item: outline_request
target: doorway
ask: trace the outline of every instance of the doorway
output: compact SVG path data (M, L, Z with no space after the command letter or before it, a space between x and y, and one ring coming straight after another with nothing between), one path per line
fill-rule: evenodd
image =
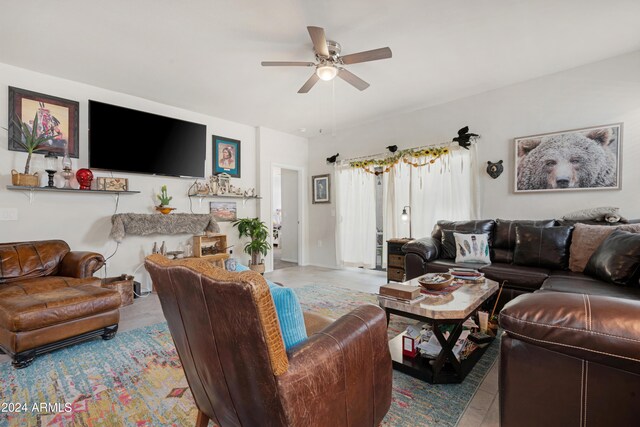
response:
M299 218L299 174L297 170L278 167L273 167L273 174L272 193L273 197L272 210L273 236L273 266L274 270L291 267L298 265L300 223Z

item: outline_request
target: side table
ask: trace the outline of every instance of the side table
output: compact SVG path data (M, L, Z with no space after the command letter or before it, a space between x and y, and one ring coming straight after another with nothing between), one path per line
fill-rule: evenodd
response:
M399 282L403 282L405 279L405 255L402 250L403 245L413 240L414 239L402 238L392 238L387 241L387 283L392 281Z

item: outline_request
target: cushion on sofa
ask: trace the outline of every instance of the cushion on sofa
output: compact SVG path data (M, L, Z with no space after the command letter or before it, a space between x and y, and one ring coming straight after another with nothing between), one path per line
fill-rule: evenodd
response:
M567 220L579 220L577 221L585 220L604 221L605 216L610 215L619 215L619 207L597 207L595 208L589 208L571 212L563 216L562 219Z
M610 296L613 297L640 300L640 287L619 286L615 286L611 284L581 273L576 273L569 271L562 271L556 270L551 272L550 276L543 284L539 291L576 293L592 295Z
M516 226L516 243L514 251L514 264L536 267L544 267L552 269L567 269L569 257L569 249L571 241L571 234L574 227L539 227L523 225Z
M455 247L453 234L449 232L446 238L442 232L446 230L454 232L481 234L487 233L489 237L489 246L492 247L493 243L493 234L495 223L493 220L481 220L459 221L448 221L440 220L437 223L432 232L432 237L439 239L442 243L442 251L441 258L455 258Z
M479 263L486 264L490 263L488 239L488 234L470 234L454 232L454 237L456 248L456 255L455 259L456 263Z
M549 276L550 272L549 268L542 268L516 265L512 264L494 262L490 265L480 268L480 271L484 273L486 278L500 282L506 281L505 286L525 290L530 292L539 289Z
M583 272L590 258L603 241L616 229L640 233L640 224L630 224L614 226L600 225L590 225L577 223L574 229L570 248L569 269L574 272Z
M603 241L590 258L585 268L584 273L601 280L618 285L638 285L637 281L640 275L640 234L621 230L615 230Z
M496 222L494 240L494 249L498 248L503 249L513 250L516 243L516 227L519 225L524 225L540 227L551 227L557 224L554 219L546 220L511 220L497 219Z
M456 256L456 247L453 232L472 234L487 234L490 250L493 244L493 233L495 222L492 220L478 220L476 221L461 221L457 222L439 221L434 230L435 235L432 234L432 237L441 236L442 249L441 258L449 258L454 259Z
M276 313L279 321L281 333L287 350L297 344L308 339L307 335L302 308L294 291L290 288L279 286L272 281L266 280L271 292L272 298L276 309ZM238 272L251 270L247 267L238 263L235 270Z
M0 283L9 283L35 277L54 275L58 272L59 264L70 249L67 243L61 240L50 240L46 241L40 241L0 244Z

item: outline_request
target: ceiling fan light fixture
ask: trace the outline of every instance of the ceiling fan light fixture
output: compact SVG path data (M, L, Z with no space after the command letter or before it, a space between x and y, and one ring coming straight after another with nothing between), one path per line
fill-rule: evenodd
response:
M316 70L316 74L321 80L325 81L329 81L335 78L338 73L338 69L335 66L331 65L321 65L323 66L318 66Z

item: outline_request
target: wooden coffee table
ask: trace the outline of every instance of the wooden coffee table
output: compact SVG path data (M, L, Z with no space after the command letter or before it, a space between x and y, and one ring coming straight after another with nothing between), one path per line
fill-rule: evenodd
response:
M432 305L428 302L423 302L411 304L378 297L380 307L385 310L388 324L391 314L394 314L432 324L434 333L443 349L435 359L424 358L419 355L413 358L403 355L402 348L404 332L392 339L389 343L394 369L430 383L461 383L489 346L479 347L465 359L458 361L453 352L454 347L463 329L462 325L480 306L485 301L498 290L499 286L497 282L486 279L483 283L471 284L465 284L451 294L452 298L446 302L436 305ZM438 326L451 324L455 326L446 339ZM404 283L410 285L418 285L417 278Z

